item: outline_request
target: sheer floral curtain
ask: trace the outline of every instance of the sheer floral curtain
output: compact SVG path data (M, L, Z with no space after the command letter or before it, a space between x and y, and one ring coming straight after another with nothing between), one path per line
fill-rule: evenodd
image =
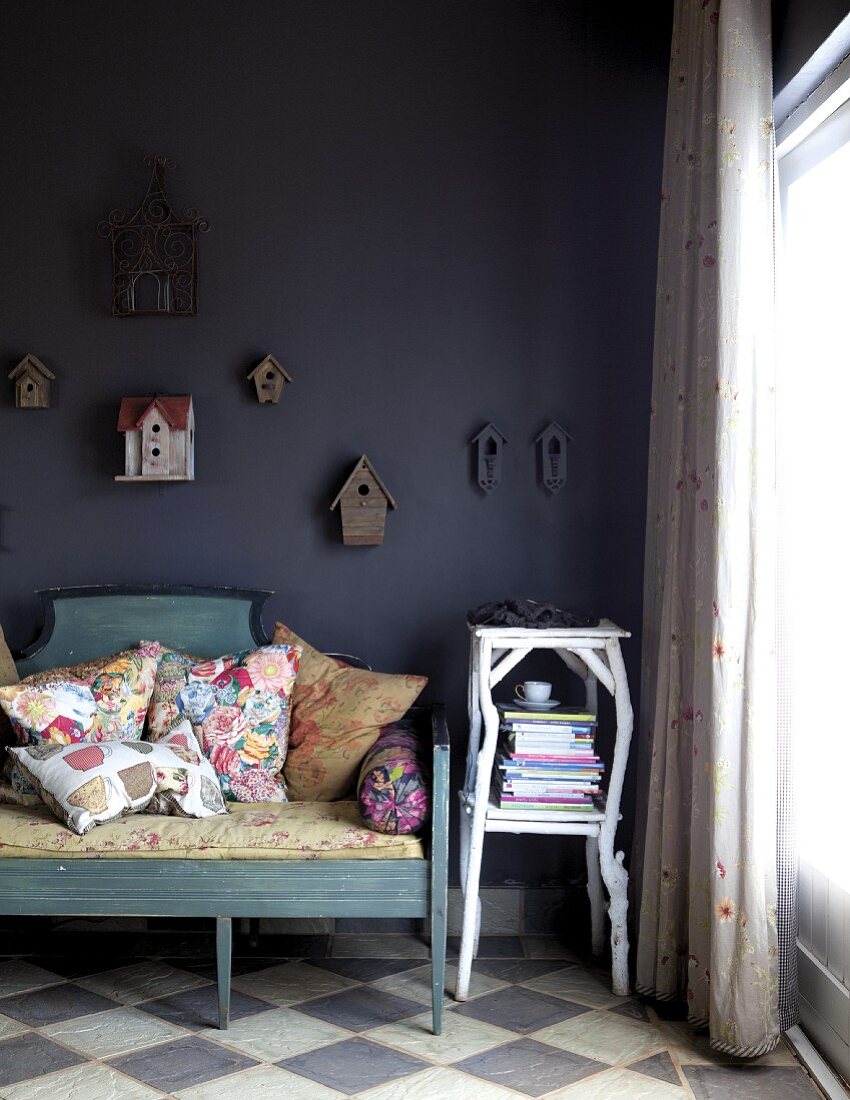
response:
M774 578L775 528L773 422L773 153L770 0L676 0L667 116L655 344L646 556L642 715L647 800L637 955L637 988L662 999L687 996L691 1021L709 1026L712 1046L743 1057L768 1052L779 1040L776 914L776 726Z

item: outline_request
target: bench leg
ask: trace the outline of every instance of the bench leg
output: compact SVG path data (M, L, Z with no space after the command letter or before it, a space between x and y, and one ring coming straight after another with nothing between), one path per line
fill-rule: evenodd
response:
M216 922L217 987L218 993L219 1029L227 1030L229 1026L230 1006L231 976L232 924L231 917L217 917Z

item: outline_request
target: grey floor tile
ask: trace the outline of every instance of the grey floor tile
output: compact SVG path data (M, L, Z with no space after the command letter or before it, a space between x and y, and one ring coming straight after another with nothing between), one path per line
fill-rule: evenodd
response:
M423 965L423 959L371 958L327 958L327 959L309 959L310 964L354 981L369 982L404 972Z
M689 1065L682 1068L697 1100L727 1100L731 1097L742 1100L821 1100L821 1093L801 1067L726 1066Z
M415 918L342 918L336 918L335 933L401 933L414 935L418 934L421 921Z
M609 1009L616 1014L629 1018L646 1022L650 1022L650 1018L643 1003L639 999L635 998L622 1004L615 1006Z
M527 1038L515 1041L455 1063L454 1068L534 1097L574 1083L604 1068L602 1064L588 1058L557 1049Z
M193 1031L216 1027L218 1022L217 986L211 985L195 988L154 1000L141 1003L135 1006L140 1010ZM236 1020L270 1010L276 1006L232 989L230 1008L231 1019Z
M108 1060L108 1064L142 1082L169 1094L257 1065L255 1060L229 1049L224 1049L195 1035L137 1051L131 1054Z
M478 959L493 958L510 958L523 959L524 953L521 937L512 935L505 935L501 936L481 936L479 942ZM451 957L457 957L460 947L460 937L449 936L447 944Z
M430 957L430 949L420 937L412 935L398 934L387 935L362 933L346 933L334 936L331 954L336 958L366 957L371 958L417 958L421 959Z
M35 1078L82 1063L84 1059L40 1035L30 1032L0 1042L0 1087Z
M50 987L14 995L0 1000L0 1012L31 1027L35 1027L63 1021L116 1007L115 1002L72 983L64 983Z
M410 1075L426 1068L428 1063L405 1053L384 1047L363 1038L355 1038L278 1062L279 1066L348 1095L352 1095Z
M362 1032L422 1013L422 1005L418 1003L369 986L358 986L328 996L291 1006L303 1013L356 1032Z
M665 1051L629 1065L629 1070L643 1074L662 1081L677 1085L681 1084L680 1080L669 1054Z
M190 959L175 957L170 957L159 960L177 969L181 969L212 981L217 979L217 965L215 957ZM233 958L231 965L231 976L235 977L256 972L268 968L279 965L282 960L278 957L253 957Z
M572 965L569 959L546 959L478 958L473 963L473 971L513 983L526 982Z
M462 1005L453 1011L522 1034L526 1034L550 1025L564 1021L589 1011L587 1007L518 986L512 986L477 998Z
M68 956L39 956L31 957L28 961L65 979L73 979L127 966L138 960L127 957L123 958L114 958L107 955L99 954L95 956L87 954L77 954Z

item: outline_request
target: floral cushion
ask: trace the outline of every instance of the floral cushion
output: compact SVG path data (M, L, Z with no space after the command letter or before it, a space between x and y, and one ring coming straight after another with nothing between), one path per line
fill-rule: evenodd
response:
M383 730L361 765L357 793L360 816L364 824L375 831L387 834L403 834L416 832L426 823L430 812L429 777L420 748L420 741L415 730L408 726L397 724Z
M273 645L197 663L170 650L158 676L148 720L151 739L158 740L179 722L188 718L204 752L217 774L226 799L241 802L286 801L287 795L281 772L287 752L291 696L299 666L300 648L289 645Z
M152 642L97 661L35 674L12 686L0 687L0 705L10 720L19 745L34 741L47 741L59 744L113 740L132 740L140 738L154 685L160 649L159 643Z
M214 770L203 756L189 725L186 721L155 745L144 741L106 741L65 745L41 741L10 749L46 804L62 822L81 837L97 824L146 808L158 791L184 816L207 817L226 812Z
M362 760L377 739L382 727L401 719L427 684L427 677L384 674L353 668L314 649L282 623L276 623L274 644L301 646L302 658L293 698L290 744L284 772L290 797L298 801L329 801L345 797L353 790Z

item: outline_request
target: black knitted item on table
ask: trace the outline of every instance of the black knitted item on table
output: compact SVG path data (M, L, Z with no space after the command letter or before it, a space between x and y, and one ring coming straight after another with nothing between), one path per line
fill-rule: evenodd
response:
M483 604L467 613L467 620L470 625L536 628L583 628L599 626L599 617L560 609L549 603L542 603L529 599L512 599L504 601Z

